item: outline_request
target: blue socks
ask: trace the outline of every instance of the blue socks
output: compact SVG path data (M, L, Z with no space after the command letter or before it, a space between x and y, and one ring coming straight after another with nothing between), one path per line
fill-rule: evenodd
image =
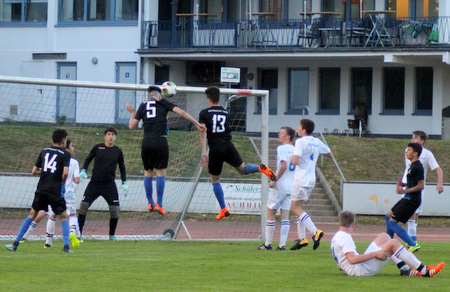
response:
M66 219L66 221L61 221L62 227L63 240L64 246L69 245L70 237L69 239L70 231L69 227L69 223Z
M152 195L153 191L152 182L152 177L148 177L144 176L144 187L146 192L146 196L148 201L148 204L154 204L153 198Z
M157 198L157 203L161 208L162 206L163 198L165 186L165 176L157 176L156 180Z
M389 238L393 238L394 236L394 231L389 228L388 222L390 221L390 217L386 214L385 213L386 227L386 233L391 237Z
M405 230L396 222L389 220L387 224L387 230L389 230L389 229L396 234L404 241L410 246L415 246L416 244L411 238Z
M225 202L223 189L222 188L220 182L217 182L212 184L214 193L219 204L221 209L225 208L226 207Z
M27 217L22 224L18 234L17 234L16 238L16 242L20 242L20 241L23 237L23 236L27 231L33 221L30 217Z
M247 164L244 168L244 173L247 174L259 172L259 166L254 164Z

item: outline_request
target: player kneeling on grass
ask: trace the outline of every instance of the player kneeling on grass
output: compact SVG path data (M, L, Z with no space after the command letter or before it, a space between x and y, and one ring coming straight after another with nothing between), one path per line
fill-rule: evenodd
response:
M292 144L295 138L295 130L290 127L282 127L278 135L278 142L282 143L277 148L277 160L276 181L269 182L270 192L267 203L266 239L265 243L258 247L259 250L272 250L272 245L271 245L275 228L275 222L277 210L280 209L281 217L280 241L277 250L285 250L285 248L290 226L289 215L291 203L291 191L295 168L290 162L290 158L294 151L294 147Z
M339 230L334 236L331 243L331 251L334 258L340 269L350 276L372 276L378 273L387 263L390 258L397 265L401 272L400 276L417 276L432 277L436 274L441 271L445 264L444 262L437 265L426 266L416 258L416 256L410 252L395 239L391 239L387 233L379 234L362 255L357 254L356 247L351 234L355 226L355 215L349 211L342 211L339 216Z
M201 166L204 167L208 166L208 170L210 175L210 180L213 186L213 190L221 209L220 213L216 217L218 220L231 214L226 207L223 190L220 183L220 175L222 171L223 163L226 162L232 166L242 175L253 173L260 171L272 180L276 180L275 173L269 168L262 163L260 166L252 164L245 164L232 141L231 129L229 125L229 114L227 110L220 105L220 89L215 86L211 86L204 90L210 107L201 111L199 115L199 123L206 126L206 132L200 132L201 150L202 150L201 161ZM207 152L206 139L209 147L209 156Z

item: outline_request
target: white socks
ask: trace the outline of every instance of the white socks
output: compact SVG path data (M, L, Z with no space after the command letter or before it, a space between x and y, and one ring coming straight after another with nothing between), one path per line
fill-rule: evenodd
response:
M303 212L297 219L298 235L300 240L306 237L305 231L305 227L311 234L315 235L317 231L317 229L310 217L306 212Z
M286 243L290 227L290 221L288 220L282 220L281 222L280 239L279 247L282 247L286 245Z
M49 216L47 223L47 231L46 244L51 245L52 245L52 241L55 229L55 221L57 220L50 217Z
M265 246L268 246L272 243L274 231L275 231L275 221L266 221L266 235Z
M71 215L70 217L69 215L69 220L70 232L73 232L79 239L80 235L80 234L78 222L78 217L77 219L76 215Z
M26 240L28 240L29 235L31 234L37 225L38 224L33 221L29 227L27 231L23 236L22 238Z
M421 263L414 255L414 254L408 251L405 247L401 246L395 251L394 256L398 258L415 269L418 270L421 265L424 267L418 271L423 274L427 273L426 272L426 266Z

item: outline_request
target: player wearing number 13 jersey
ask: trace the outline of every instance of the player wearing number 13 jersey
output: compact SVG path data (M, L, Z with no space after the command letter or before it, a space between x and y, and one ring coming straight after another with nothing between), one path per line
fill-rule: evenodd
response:
M206 127L206 132L201 132L200 136L202 153L201 160L202 167L208 167L211 182L213 186L213 190L221 209L220 213L216 217L217 220L230 215L229 211L226 207L223 190L220 183L220 176L224 161L232 166L242 175L253 173L260 171L260 166L253 164L245 165L239 153L232 142L231 130L229 124L229 114L227 110L220 105L220 88L213 86L209 86L205 91L206 96L210 107L201 111L199 115L199 122ZM271 172L274 177L274 173L267 167L263 165L265 173ZM207 153L206 139L209 147L209 156Z
M144 136L142 142L141 155L144 167L145 176L144 179L144 185L148 202L148 207L149 211L157 210L162 215L166 215L163 206L163 199L165 184L166 169L167 169L169 157L169 146L166 138L169 133L167 114L171 111L183 117L195 125L199 131L204 131L204 127L199 124L191 115L178 107L174 104L162 98L160 88L156 86L150 86L148 89L148 99L140 105L137 112L128 102L125 106L130 113L129 128L134 130L138 125L139 121L143 120ZM152 178L154 169L156 169L157 202L155 206L153 199L153 193Z

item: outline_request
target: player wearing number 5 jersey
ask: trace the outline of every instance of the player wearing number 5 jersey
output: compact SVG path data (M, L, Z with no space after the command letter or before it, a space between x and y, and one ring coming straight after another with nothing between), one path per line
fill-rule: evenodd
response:
M40 176L31 210L27 218L24 220L14 243L4 246L11 251L16 251L20 241L25 233L36 218L40 210L48 211L48 205L50 205L53 211L62 222L62 228L64 247L63 252L71 252L69 248L69 229L68 216L66 212L66 203L64 199L64 192L62 192L62 187L68 175L71 154L63 149L65 148L67 139L67 133L64 129L59 129L54 132L52 137L53 145L44 149L40 154L32 170L32 174Z
M276 180L275 175L269 168L264 165L257 165L251 164L245 165L239 153L232 142L231 130L229 124L229 114L227 110L220 105L220 88L213 86L209 86L205 91L206 96L210 107L201 111L199 115L199 122L206 127L206 132L201 132L200 136L202 153L201 160L202 167L208 167L213 190L221 209L220 213L216 217L218 220L231 214L226 207L223 190L220 183L220 176L224 161L232 166L242 175L253 173L260 171L264 173L273 180ZM209 147L209 156L207 153L206 139Z
M314 187L316 181L315 166L320 154L330 157L332 156L331 150L321 141L311 135L315 127L314 121L307 119L302 119L299 126L297 128L298 134L301 138L296 140L294 153L291 157L291 163L296 166L295 179L292 188L292 195L291 212L297 216L297 220L298 234L299 238L290 250L296 250L308 245L308 241L305 236L306 228L313 234L312 238L314 243L313 250L317 249L324 234L322 230L318 230L309 216L302 208L303 202L307 201Z
M171 111L181 116L194 124L199 131L204 131L204 126L200 125L191 115L165 99L162 99L160 87L154 86L148 87L148 100L141 104L137 112L128 102L125 106L130 113L129 128L134 130L138 125L139 121L143 120L144 136L142 142L141 155L144 167L145 176L144 179L144 186L148 203L148 207L149 211L157 210L162 215L166 215L163 206L163 199L165 184L166 169L167 169L169 157L169 149L166 137L169 133L167 114ZM156 169L156 181L157 201L156 206L153 199L153 187L152 178L154 169Z

